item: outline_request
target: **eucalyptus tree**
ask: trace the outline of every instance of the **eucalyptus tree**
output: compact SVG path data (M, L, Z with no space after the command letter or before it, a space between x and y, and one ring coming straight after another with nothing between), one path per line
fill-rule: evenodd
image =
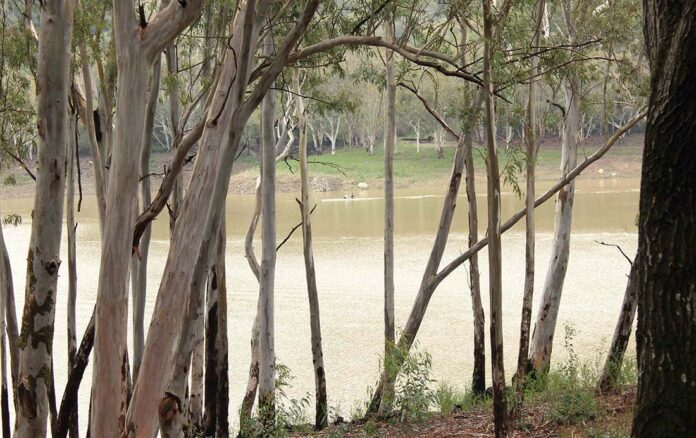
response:
M394 350L395 340L394 241L394 189L393 168L394 154L396 139L396 76L395 53L387 48L385 55L386 77L386 120L384 136L385 140L384 147L384 250L384 371L387 375L391 359L396 354ZM393 44L395 40L396 24L396 3L388 7L388 11L384 26L385 26L386 41ZM394 395L394 380L386 381L385 395L378 410L381 415L390 410Z
M90 433L95 436L109 436L126 433L125 416L127 405L128 385L126 336L127 330L127 292L128 263L132 249L130 236L135 222L132 201L137 195L138 165L144 129L147 81L149 67L168 44L200 14L203 1L191 1L184 4L172 2L160 12L146 25L136 20L133 5L117 1L113 4L114 26L114 38L118 68L116 107L116 127L113 141L120 146L113 149L106 198L106 212L102 239L101 266L110 268L100 270L99 276L95 328L93 384L92 388L93 402Z
M670 1L645 0L644 6L645 46L651 69L650 102L646 128L639 211L638 274L638 302L637 347L639 375L637 399L632 434L635 438L688 436L696 431L696 354L696 248L693 244L696 234L696 144L694 140L696 116L690 103L696 96L694 61L696 53L696 4Z
M15 435L21 437L37 437L46 436L49 398L51 387L53 337L58 270L60 265L60 244L64 203L65 159L67 136L68 101L70 80L70 59L75 1L55 2L42 3L36 80L38 88L37 105L38 134L40 143L38 150L38 166L30 245L27 261L27 276L22 331L19 338L20 358L16 393L19 401L16 419Z

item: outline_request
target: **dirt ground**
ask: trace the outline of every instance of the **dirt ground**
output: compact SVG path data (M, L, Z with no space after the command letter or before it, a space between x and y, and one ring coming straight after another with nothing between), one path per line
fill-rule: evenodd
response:
M567 425L558 424L548 417L548 406L541 404L523 409L519 418L513 423L508 436L512 438L544 438L557 437L562 438L629 437L636 391L633 386L618 393L598 397L600 413L597 417L577 424ZM335 425L320 433L297 434L298 437L329 437L333 436L352 437L416 437L431 438L460 437L473 438L494 436L492 409L481 408L470 412L455 412L447 416L436 415L421 424L404 424L374 423L368 426L364 422Z

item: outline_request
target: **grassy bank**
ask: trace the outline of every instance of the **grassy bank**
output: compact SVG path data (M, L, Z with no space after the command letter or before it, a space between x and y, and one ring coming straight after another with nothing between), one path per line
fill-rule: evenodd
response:
M341 190L354 187L360 182L368 183L371 188L382 187L384 167L382 147L375 147L374 155L370 155L363 149L339 149L334 156L328 151L323 154L310 156L310 174L316 178L325 178L324 186L330 189ZM455 148L455 144L448 144L444 151L444 158L438 160L437 153L432 144L422 144L419 154L414 143L401 141L394 159L394 174L397 187L407 187L417 185L445 185L449 180ZM606 155L583 174L583 178L635 177L640 176L640 166L642 155L643 136L631 136L622 143L616 144ZM542 143L537 162L537 178L541 180L558 179L561 155L559 139L548 139ZM259 171L256 156L242 154L239 169L232 181L232 191L249 192L252 188L247 181L251 181ZM506 150L502 146L499 156L501 172L508 168L521 182L524 178L524 155L517 149ZM279 190L284 191L293 187L292 180L297 178L298 162L292 158L277 164ZM603 143L600 138L591 138L578 148L578 163L595 151ZM474 152L474 164L478 181L485 181L485 168L484 157L479 147ZM314 189L322 190L321 184Z
M383 184L383 151L380 145L376 145L374 155L370 155L363 149L340 149L333 156L328 152L310 157L310 181L315 191L338 191L355 189L360 182L367 183L370 188L381 188ZM446 185L449 180L455 148L454 143L446 144L443 159L437 159L437 152L431 143L423 143L419 154L413 142L401 141L394 159L394 172L396 188L405 188L419 185L429 187ZM580 178L605 178L640 177L643 135L635 135L616 145L600 160L587 170ZM243 194L253 194L259 166L257 155L248 152L241 154L236 163L230 185L230 193ZM0 184L0 197L32 197L34 183L18 165L0 169L0 180L7 184ZM560 144L557 138L549 138L542 142L537 162L537 180L555 180L559 178ZM277 164L277 191L282 192L299 192L298 162L294 157ZM499 155L501 171L505 175L505 168L511 169L521 183L524 179L524 156L519 150L509 151L502 147ZM92 164L88 157L81 157L81 170L83 193L89 195L93 194ZM474 163L479 187L485 186L485 165L481 149L474 150ZM580 145L578 152L579 162L596 150L603 141L599 138L592 138ZM168 154L160 153L153 155L150 167L151 172L158 174L168 165L170 158ZM161 180L161 175L152 175L152 187L155 192ZM186 180L190 178L194 164L190 164L182 171ZM504 183L511 183L504 178Z

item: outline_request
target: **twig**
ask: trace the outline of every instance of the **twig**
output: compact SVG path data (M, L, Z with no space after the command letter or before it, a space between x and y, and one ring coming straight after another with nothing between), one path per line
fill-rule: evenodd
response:
M285 238L281 242L276 248L276 252L286 243L297 229L302 226L303 222L301 220L301 222L293 227ZM310 215L313 213L317 206L317 204L316 203L312 209L311 208ZM301 201L297 200L299 204L299 202Z
M75 157L77 170L78 180L78 194L79 192L78 198L77 211L80 212L83 197L82 184L81 170L80 161L78 139L78 131L77 127L79 116L76 112L75 121Z
M618 244L614 244L608 243L601 241L595 240L595 242L599 244L604 246L608 246L617 248L620 253L621 253L631 266L632 266L633 262L632 261Z

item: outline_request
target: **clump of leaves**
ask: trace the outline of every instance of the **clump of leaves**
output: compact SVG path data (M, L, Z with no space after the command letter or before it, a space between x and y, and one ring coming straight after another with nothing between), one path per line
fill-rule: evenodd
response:
M22 217L19 215L14 213L10 213L3 218L3 224L16 226L22 223Z
M240 436L245 437L288 437L291 431L306 432L311 431L310 419L307 413L311 403L309 393L298 399L290 397L286 392L294 378L289 368L285 364L277 363L275 367L276 371L275 392L276 404L274 414L269 422L265 422L260 419L269 417L262 412L257 412L256 416L245 422L240 427Z

